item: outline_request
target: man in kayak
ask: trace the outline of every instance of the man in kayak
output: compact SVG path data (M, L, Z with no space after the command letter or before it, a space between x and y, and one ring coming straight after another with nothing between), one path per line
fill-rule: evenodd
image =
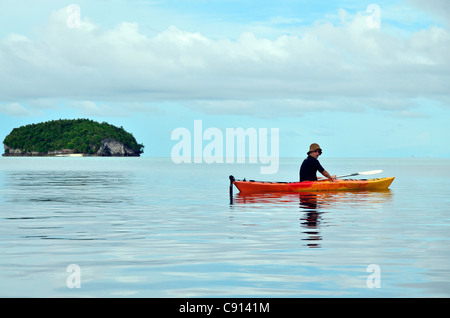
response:
M308 153L308 157L304 160L301 166L299 174L300 174L300 182L307 181L317 181L316 171L318 171L327 178L332 181L336 179L335 175L331 175L324 169L320 163L317 158L322 154L322 150L317 143L310 144L310 149Z

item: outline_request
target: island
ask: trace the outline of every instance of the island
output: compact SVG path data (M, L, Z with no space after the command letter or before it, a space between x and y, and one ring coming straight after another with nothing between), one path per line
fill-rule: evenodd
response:
M3 142L4 146L4 152L3 156L117 156L123 157L128 156L140 156L143 152L144 145L138 143L132 134L126 131L121 126L120 128L105 122L100 123L89 119L59 119L35 124L31 124L13 129L9 135L5 137Z

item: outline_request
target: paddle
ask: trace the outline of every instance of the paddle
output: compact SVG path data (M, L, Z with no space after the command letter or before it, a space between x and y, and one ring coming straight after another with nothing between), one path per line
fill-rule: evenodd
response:
M361 175L370 175L377 174L383 172L383 170L371 170L373 171L357 172L352 174L340 176L336 178L341 178L345 177Z

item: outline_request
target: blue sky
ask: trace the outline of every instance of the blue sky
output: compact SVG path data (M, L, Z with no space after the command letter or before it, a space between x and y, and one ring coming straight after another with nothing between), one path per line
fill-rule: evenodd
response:
M0 136L2 140L13 128L27 124L62 118L87 118L124 127L146 146L144 156L169 156L175 143L170 137L174 128L183 127L193 131L194 120L203 120L203 127L230 128L280 128L280 156L303 157L311 143L318 142L328 157L421 157L448 158L450 154L448 117L450 113L450 36L449 32L450 10L448 2L441 0L425 1L249 1L221 0L203 1L113 0L67 1L45 0L41 1L3 0L0 5ZM80 21L69 8L71 4L80 9ZM379 11L367 10L372 3Z

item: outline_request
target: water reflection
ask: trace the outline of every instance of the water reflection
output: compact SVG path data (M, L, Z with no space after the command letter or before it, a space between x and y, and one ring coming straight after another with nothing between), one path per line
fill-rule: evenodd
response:
M5 174L3 195L5 203L22 204L49 204L47 203L59 204L99 206L105 205L128 204L133 200L133 196L123 190L130 188L135 181L127 174L118 172L75 171L16 171Z
M247 194L239 193L229 198L232 205L263 207L268 210L278 208L300 211L300 225L302 235L301 240L306 242L304 245L310 248L321 248L322 234L325 213L334 213L340 210L345 210L359 208L363 209L374 208L391 199L392 192L389 189L380 191L338 191L316 192L286 193L269 193Z
M320 247L319 241L323 240L322 239L319 229L321 213L318 209L318 194L313 192L307 193L300 193L299 196L300 201L299 205L301 211L304 210L304 215L300 219L302 228L304 229L303 234L304 232L307 236L306 238L302 238L302 240L308 241L307 246L311 248L315 248Z
M3 185L0 189L0 218L9 221L2 230L11 236L29 240L37 239L42 240L89 241L106 240L129 233L123 211L132 211L136 206L137 199L140 195L140 181L131 174L123 171L54 170L40 171L15 171L7 171L3 176Z

